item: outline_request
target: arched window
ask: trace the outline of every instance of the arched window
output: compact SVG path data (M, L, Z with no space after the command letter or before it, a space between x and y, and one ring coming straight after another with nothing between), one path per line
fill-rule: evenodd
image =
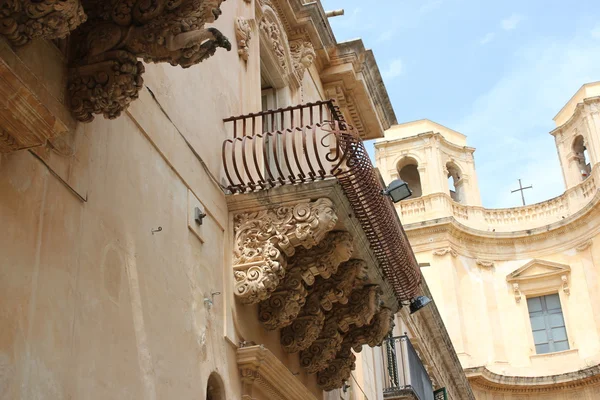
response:
M448 172L448 177L449 193L452 199L457 202L461 203L465 200L462 191L461 182L462 174L459 168L454 162L449 162L445 165Z
M421 183L420 174L418 170L418 162L414 158L406 157L398 163L397 168L400 179L407 183L409 187L413 194L408 198L416 198L422 196L422 188Z
M220 377L216 372L212 372L209 377L207 385L206 400L226 400L225 393L224 385Z
M572 147L572 149L576 157L577 166L578 170L578 174L580 174L582 181L588 177L591 172L591 166L589 162L589 158L587 150L584 139L582 135L579 135L575 137Z

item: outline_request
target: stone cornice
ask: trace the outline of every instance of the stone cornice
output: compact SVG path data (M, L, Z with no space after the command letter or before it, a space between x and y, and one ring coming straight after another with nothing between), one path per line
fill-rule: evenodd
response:
M434 301L416 314L408 315L404 317L408 325L414 327L418 333L417 337L412 340L420 344L423 360L432 370L437 386L445 386L453 398L468 399L475 399L472 391L450 338L437 307ZM421 284L422 294L432 299L432 295L424 279Z
M316 398L285 366L278 358L262 345L255 345L257 346L242 347L237 350L237 361L242 377L242 400L249 400L253 399L253 389L258 386L261 391L269 393L272 399L285 400L316 400Z
M572 126L576 120L580 117L584 110L586 105L596 104L600 104L600 95L595 97L586 98L580 103L578 103L571 117L564 123L550 132L552 136L556 137L556 135L562 132Z
M483 259L505 260L510 259L516 247L523 246L519 253L522 257L544 257L544 252L551 253L567 250L581 245L582 241L600 232L600 225L591 223L600 217L600 192L597 192L590 202L582 209L561 221L534 229L511 232L496 232L484 231L468 227L460 223L453 217L448 217L411 224L404 226L415 253L436 250L440 239L431 243L428 239L433 235L441 235L460 254L467 255ZM578 232L569 240L565 240L565 235L570 232Z
M428 131L404 138L378 141L374 144L376 149L387 147L392 144L411 141L420 140L424 138L429 138L434 137L449 148L454 150L461 151L465 150L472 154L476 149L472 147L466 146L461 146L453 143L445 139L441 133L432 131Z
M586 387L600 385L600 365L596 365L582 370L555 375L537 377L507 376L497 374L492 372L485 367L478 367L465 369L465 372L473 386L480 387L488 391L509 393L516 394L549 393L575 389L586 386Z

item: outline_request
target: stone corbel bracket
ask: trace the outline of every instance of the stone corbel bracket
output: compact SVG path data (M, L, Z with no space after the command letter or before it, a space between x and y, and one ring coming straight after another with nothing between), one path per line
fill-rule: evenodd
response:
M260 303L259 314L259 319L267 329L272 330L284 327L292 323L304 305L308 294L307 288L313 285L316 277L320 276L327 279L337 272L338 267L341 263L349 260L353 253L352 237L348 232L331 232L318 244L310 249L299 247L296 253L288 262L288 267L282 283L268 299Z
M84 0L83 4L89 20L72 34L74 61L69 72L68 89L73 114L80 122L91 122L96 114L101 114L110 119L118 117L138 95L143 85L142 75L145 70L138 59L154 63L165 62L187 68L199 63L212 56L220 46L230 51L231 45L226 37L215 28L205 28L205 24L214 22L221 12L219 7L223 0L181 0L174 2L167 0L155 0L150 8L141 0L122 8L120 0Z
M0 14L0 34L7 38L15 46L22 46L34 39L55 39L64 38L81 24L85 22L87 18L80 0L4 0L1 5Z
M315 201L304 201L291 206L284 206L260 211L240 213L234 216L234 263L235 295L243 304L252 304L268 299L285 275L289 257L293 256L297 247L302 247L309 249L318 244L336 225L338 218L334 210L332 201L324 197Z
M332 360L326 368L317 374L317 381L320 388L325 391L330 391L338 388L342 386L344 381L348 380L353 369L355 369L355 363L356 357L351 351L360 352L365 344L374 347L381 344L384 339L393 328L393 314L391 310L383 307L373 318L373 322L369 325L351 331L345 336L340 349L334 360Z

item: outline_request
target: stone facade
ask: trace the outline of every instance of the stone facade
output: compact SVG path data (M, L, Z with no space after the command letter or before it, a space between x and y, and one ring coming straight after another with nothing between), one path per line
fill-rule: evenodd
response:
M0 222L5 229L0 248L0 398L101 399L294 399L382 397L384 370L380 344L393 329L422 341L419 352L431 369L436 388L447 386L452 399L472 399L472 392L450 344L445 331L434 306L418 318L409 316L404 305L417 293L427 293L412 252L390 202L379 196L378 225L365 224L367 207L348 187L380 184L370 163L356 164L334 138L344 134L355 149L364 139L378 138L396 119L372 52L359 40L337 43L320 2L297 0L179 0L175 1L13 0L4 3L0 50ZM309 146L274 132L274 110L300 104L319 106L328 120L315 121ZM281 182L265 175L259 182L240 170L242 165L264 175L278 158L285 158ZM296 122L290 132L306 132L306 106L289 111ZM243 182L245 191L231 185L230 173ZM228 170L227 155L241 163ZM396 247L381 247L392 238ZM378 231L378 226L387 229L385 238Z
M407 156L418 160L423 190L421 196L403 201L396 206L420 265L477 399L594 399L599 388L600 338L599 280L600 238L599 148L600 116L598 111L600 83L591 83L583 86L556 117L557 128L550 133L555 137L567 189L563 195L545 202L509 209L486 209L480 205L473 164L473 149L466 146L465 136L429 121L399 125L390 129L375 145L377 162L386 182L398 176L398 163ZM568 345L568 350L538 354L530 320L529 298L557 294L560 301ZM452 156L468 180L462 204L452 198L442 163L436 162ZM581 165L590 169L582 175Z

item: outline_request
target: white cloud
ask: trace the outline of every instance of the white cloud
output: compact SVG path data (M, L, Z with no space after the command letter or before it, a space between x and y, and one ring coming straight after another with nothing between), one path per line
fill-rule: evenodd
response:
M488 33L483 37L479 41L481 45L484 45L492 41L495 37L495 33L491 32L489 33Z
M501 23L502 28L507 31L516 29L517 25L523 20L523 16L518 14L512 14L511 16L507 18L502 20Z
M437 9L442 5L443 1L444 0L431 0L423 3L419 9L420 14L421 13L428 13L433 11Z
M600 42L592 41L587 34L567 40L545 39L530 43L523 44L512 59L506 61L506 73L473 103L471 113L452 127L469 136L469 145L477 148L475 155L480 189L484 207L511 207L520 205L520 195L509 193L518 186L517 178L522 178L525 185L533 185L533 189L525 192L527 203L540 202L561 194L565 189L553 137L548 133L554 128L553 117L583 83L599 80Z
M392 79L397 77L403 73L403 64L401 59L395 59L388 65L387 69L383 71L383 74L384 78Z
M596 39L600 39L600 24L598 24L590 32L592 37Z

